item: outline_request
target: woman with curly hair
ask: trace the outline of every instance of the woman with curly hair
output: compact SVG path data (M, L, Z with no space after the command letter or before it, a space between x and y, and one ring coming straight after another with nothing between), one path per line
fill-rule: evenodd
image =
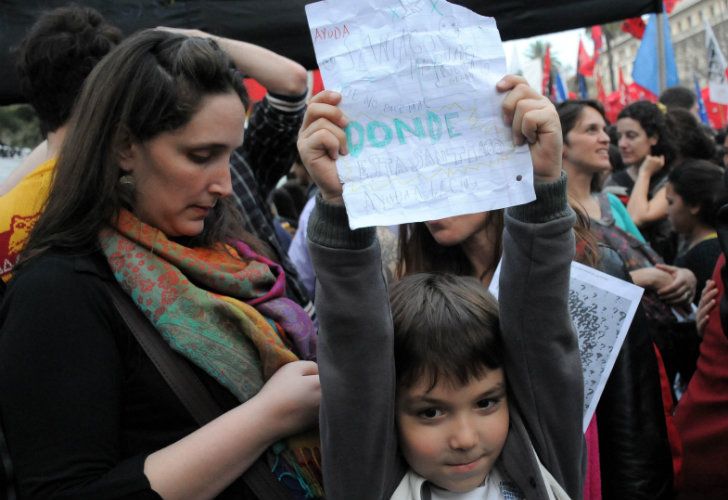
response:
M627 209L632 219L655 250L670 264L676 255L676 242L672 235L667 217L667 200L665 194L667 178L676 156L673 137L664 114L658 106L645 100L631 104L623 109L618 116L617 125L618 144L622 159L627 166L625 170L613 174L607 184L621 187L628 198Z

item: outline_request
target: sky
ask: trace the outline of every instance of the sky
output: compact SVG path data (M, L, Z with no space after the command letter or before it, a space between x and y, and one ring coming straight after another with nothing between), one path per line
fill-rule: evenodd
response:
M540 40L551 44L551 53L552 57L557 56L563 66L571 72L575 72L576 66L579 37L583 40L586 51L591 55L593 52L593 43L590 36L588 36L583 28L582 28L528 38L504 42L504 48L507 61L511 60L515 48L521 65L528 60L526 54L531 43L535 41Z

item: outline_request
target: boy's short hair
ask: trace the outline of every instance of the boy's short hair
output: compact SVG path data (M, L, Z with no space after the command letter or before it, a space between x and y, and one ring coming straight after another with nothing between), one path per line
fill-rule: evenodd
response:
M394 328L394 350L397 384L398 388L409 388L421 381L423 377L429 377L430 387L434 387L441 376L455 386L467 384L470 380L480 377L489 369L496 369L502 366L502 341L500 335L498 306L496 300L476 278L443 273L420 273L404 277L392 286L390 296Z
M122 31L106 22L99 12L89 7L72 5L43 13L30 29L17 48L16 65L22 93L38 114L44 135L59 128L69 119L72 108L86 78L99 61L122 40Z

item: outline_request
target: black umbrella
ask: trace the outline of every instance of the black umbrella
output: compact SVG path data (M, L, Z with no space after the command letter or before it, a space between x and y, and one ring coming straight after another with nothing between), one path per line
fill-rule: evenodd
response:
M303 6L311 0L118 0L111 2L104 0L80 0L75 3L96 8L105 18L128 34L141 29L159 26L198 28L211 33L256 43L296 60L308 68L314 68L316 64ZM661 11L662 0L495 0L488 2L480 0L462 0L456 2L484 15L495 17L503 40L509 40L599 24ZM41 11L68 4L64 0L0 0L0 48L0 67L5 68L0 83L0 105L23 101L19 93L11 51Z

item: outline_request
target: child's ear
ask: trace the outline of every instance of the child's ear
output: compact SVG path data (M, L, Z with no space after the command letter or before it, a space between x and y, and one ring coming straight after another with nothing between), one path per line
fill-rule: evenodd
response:
M699 214L700 210L700 206L698 205L689 205L688 207L689 211L693 216L697 216Z

